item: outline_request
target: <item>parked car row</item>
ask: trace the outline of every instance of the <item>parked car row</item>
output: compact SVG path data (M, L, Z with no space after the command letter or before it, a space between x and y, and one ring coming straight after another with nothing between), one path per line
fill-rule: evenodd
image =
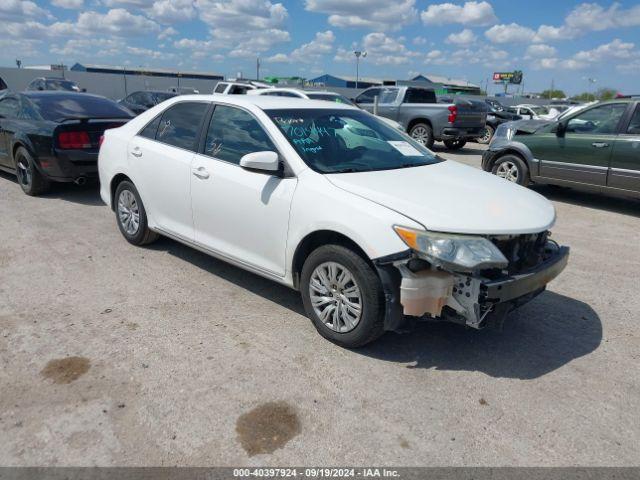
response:
M482 168L515 183L526 186L531 183L559 185L623 196L640 197L640 98L629 97L598 103L568 112L553 120L523 120L504 124L499 127L487 151L483 155Z

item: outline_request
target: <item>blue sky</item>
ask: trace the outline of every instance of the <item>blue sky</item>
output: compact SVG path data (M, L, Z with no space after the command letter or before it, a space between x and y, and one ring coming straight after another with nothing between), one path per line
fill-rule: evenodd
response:
M246 0L0 0L0 65L11 66L17 57L26 65L76 62L172 68L180 70L214 71L233 77L239 72L251 77L255 72L255 58L260 55L263 75L300 75L310 79L323 73L355 75L354 49L367 50L368 56L361 61L360 75L380 78L405 79L420 72L465 79L476 84L485 83L494 71L524 70L525 91L541 91L553 84L571 94L605 86L629 93L640 93L640 2L589 2L566 0L480 0L476 1L370 0L304 0L294 1Z

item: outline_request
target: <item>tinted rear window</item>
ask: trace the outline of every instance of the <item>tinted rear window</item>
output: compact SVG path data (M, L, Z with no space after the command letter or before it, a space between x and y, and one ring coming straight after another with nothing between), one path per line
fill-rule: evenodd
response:
M405 97L405 103L437 103L435 92L432 90L411 88L407 90Z
M29 98L36 107L43 118L47 120L56 121L72 118L132 118L131 112L125 108L110 100L103 98L85 94L69 95L56 95L37 95L29 96Z

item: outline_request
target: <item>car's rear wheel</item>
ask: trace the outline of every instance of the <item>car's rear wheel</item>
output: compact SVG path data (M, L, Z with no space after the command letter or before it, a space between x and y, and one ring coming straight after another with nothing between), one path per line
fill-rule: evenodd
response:
M454 139L452 140L444 140L444 145L450 150L459 150L463 148L466 144L466 140L460 139Z
M495 129L491 126L487 124L484 129L481 136L476 139L477 143L482 144L489 144L495 132Z
M139 194L133 183L125 180L119 184L114 195L116 220L119 228L122 234L129 243L139 246L151 243L157 239L159 235L148 228L148 223L145 209Z
M409 135L415 140L422 144L428 148L432 148L434 143L433 131L430 125L423 123L418 123L413 125L409 131Z
M518 156L511 154L507 154L497 159L492 168L492 173L506 180L526 187L529 183L529 172L526 163Z
M19 147L16 152L15 158L16 164L16 174L18 182L24 193L31 196L37 196L47 192L50 188L50 183L38 170L35 165L33 158L25 148Z
M326 245L314 250L307 258L302 269L300 288L304 307L315 327L322 336L341 346L349 348L359 347L371 342L384 333L384 296L380 279L370 265L358 254L344 246L336 245Z

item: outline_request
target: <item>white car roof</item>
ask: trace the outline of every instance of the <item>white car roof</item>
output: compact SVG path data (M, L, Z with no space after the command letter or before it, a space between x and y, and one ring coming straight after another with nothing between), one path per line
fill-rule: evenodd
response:
M238 95L213 94L209 95L182 95L178 97L174 97L174 102L181 101L194 101L201 100L212 101L245 107L255 106L262 110L296 108L299 109L344 109L359 110L358 108L345 104L336 103L319 100L311 100L302 98L258 95Z
M307 95L305 94L308 93L299 89L292 88L274 87L265 88L261 89L251 90L247 92L247 95L268 95L269 92L286 92L303 95ZM304 97L299 97L302 98Z

